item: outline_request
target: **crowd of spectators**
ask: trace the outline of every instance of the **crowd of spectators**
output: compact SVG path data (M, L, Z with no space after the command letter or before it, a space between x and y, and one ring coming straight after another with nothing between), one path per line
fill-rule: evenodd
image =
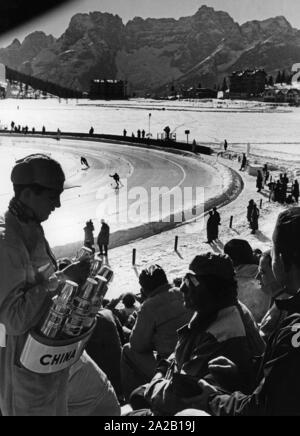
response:
M263 253L259 250L253 250L246 240L233 239L224 246L224 254L207 253L196 256L190 263L184 276L176 279L171 283L163 269L158 265L152 265L142 270L139 275L140 293L126 293L113 300L103 300L103 308L99 311L96 328L80 361L71 371L69 414L120 415L125 409L128 416L219 415L283 415L300 413L297 398L300 391L300 381L296 372L300 357L295 337L299 321L300 253L299 243L300 231L300 208L292 208L280 214L274 233L272 250ZM90 401L86 402L82 399L86 390ZM98 380L91 389L92 376Z

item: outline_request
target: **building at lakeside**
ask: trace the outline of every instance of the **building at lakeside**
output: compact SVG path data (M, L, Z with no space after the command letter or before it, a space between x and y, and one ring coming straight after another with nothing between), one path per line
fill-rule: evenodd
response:
M208 88L190 87L191 88L181 90L181 98L205 99L213 99L217 98L218 92L217 90L212 89Z
M90 87L89 98L93 100L118 100L127 99L127 82L120 80L95 79L94 79L92 79Z
M299 106L300 104L300 89L295 88L288 86L290 87L280 87L282 88L274 87L269 87L265 90L264 95L264 102L283 104L283 103L287 104L291 106Z
M231 74L229 79L230 85L229 98L246 99L248 98L261 96L265 92L267 73L262 69L257 69L253 70L236 71Z

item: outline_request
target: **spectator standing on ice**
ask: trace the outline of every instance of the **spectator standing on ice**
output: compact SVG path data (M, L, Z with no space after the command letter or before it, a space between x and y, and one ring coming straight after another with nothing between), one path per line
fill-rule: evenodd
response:
M252 232L250 233L255 234L259 227L258 223L260 214L259 210L255 202L254 203L251 215L250 227L252 231Z
M249 203L247 207L247 219L249 223L249 227L250 227L251 223L252 212L254 207L255 202L254 201L252 198L249 202Z
M100 255L104 255L107 256L108 254L108 250L110 234L110 229L108 224L106 223L104 219L102 219L101 222L101 228L97 239L97 243L99 247L99 249Z
M226 139L225 138L224 145L224 151L226 152L228 148L228 144Z
M292 191L292 195L295 199L296 203L300 202L299 201L299 184L298 180L295 180L294 184L293 185Z
M221 224L221 217L215 206L213 209L213 215L215 222L215 228L214 237L214 241L218 240L219 236L219 227Z
M92 220L90 220L86 222L86 226L84 228L84 246L94 251L95 251L94 244L94 235L93 233L95 229L94 230L94 226Z
M216 234L216 222L212 211L209 212L209 217L207 221L207 239L206 243L210 244L214 241Z
M247 166L247 158L245 153L243 153L241 165L240 171L245 171Z
M259 170L257 174L257 178L256 182L257 192L260 193L263 187L263 176L260 170Z

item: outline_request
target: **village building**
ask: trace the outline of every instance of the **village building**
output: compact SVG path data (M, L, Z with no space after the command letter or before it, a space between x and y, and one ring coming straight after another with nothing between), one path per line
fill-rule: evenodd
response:
M255 70L251 70L237 71L232 73L230 77L230 87L229 97L234 99L235 98L247 99L247 98L259 96L263 94L265 90L267 74L264 70L259 69Z
M94 79L93 79L90 86L89 98L93 100L121 100L127 98L127 84L125 81L119 80Z

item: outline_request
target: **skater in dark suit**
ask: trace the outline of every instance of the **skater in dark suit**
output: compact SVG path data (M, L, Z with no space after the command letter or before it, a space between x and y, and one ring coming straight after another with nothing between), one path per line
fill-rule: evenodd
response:
M87 166L86 167L86 168L90 168L89 164L88 163L86 158L82 156L81 159L81 165Z

